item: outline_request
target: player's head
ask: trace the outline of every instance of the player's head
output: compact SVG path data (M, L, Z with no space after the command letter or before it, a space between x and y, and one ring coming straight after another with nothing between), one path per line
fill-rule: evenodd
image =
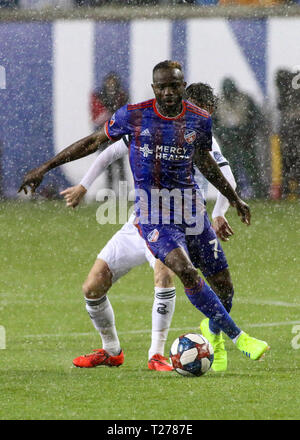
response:
M223 81L222 85L222 89L223 95L227 100L233 100L238 94L238 89L235 82L232 78L225 78Z
M187 87L185 95L186 99L198 106L206 110L211 114L212 114L216 107L217 101L217 97L214 95L212 87L207 84L199 82L200 83L193 83Z
M153 70L153 82L152 87L158 104L160 108L166 115L176 113L181 108L181 104L185 90L186 84L184 80L184 76L181 64L175 61L167 60L156 65Z

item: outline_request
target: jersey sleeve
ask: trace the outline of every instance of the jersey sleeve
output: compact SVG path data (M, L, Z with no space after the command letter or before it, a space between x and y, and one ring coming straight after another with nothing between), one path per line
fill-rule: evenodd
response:
M112 116L105 124L105 131L107 136L110 140L115 141L121 139L124 135L128 134L129 135L130 134L128 121L128 117L127 104L116 111Z
M196 129L196 136L195 145L198 150L199 147L199 149L211 151L212 149L212 122L211 117L207 118L205 122L202 121L202 123L200 127Z
M224 217L230 205L228 199L219 192L218 191L217 199L212 213L212 217L213 219L219 216ZM235 189L237 185L234 177L230 167L229 165L228 165L221 168L221 171L223 175L227 180L229 182L233 189Z
M121 158L128 154L128 149L126 145L123 140L119 140L119 141L108 147L103 151L99 154L95 161L91 166L80 182L80 186L81 185L88 190L97 177L101 175L107 168L111 163Z
M222 167L229 164L227 160L223 155L222 153L219 145L214 137L212 137L212 149L210 153L213 159L215 160L219 167Z

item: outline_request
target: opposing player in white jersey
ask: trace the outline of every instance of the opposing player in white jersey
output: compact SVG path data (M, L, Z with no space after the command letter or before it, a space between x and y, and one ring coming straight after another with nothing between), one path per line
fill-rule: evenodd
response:
M148 353L148 368L160 371L168 371L172 369L164 355L165 344L175 308L176 293L174 283L174 274L160 260L156 260L147 247L134 224L134 214L128 222L113 236L99 254L83 286L87 310L96 329L102 338L103 348L90 355L80 356L73 361L76 366L83 367L93 367L99 365L119 365L123 362L120 345L115 327L113 310L106 294L114 282L137 266L148 262L154 270L155 291L152 312L152 337L151 346ZM207 255L207 245L203 252L203 262L200 268L215 291L223 301L224 305L231 305L233 293L233 288L225 257L217 237L226 242L233 232L226 219L225 214L229 206L229 201L219 192L212 215L213 225L217 235L212 235L204 239L209 241L208 249L211 255ZM95 179L114 161L128 155L127 140L123 138L103 151L96 160L79 184L62 192L66 200L68 206L75 207L81 200ZM190 86L187 90L187 98L200 107L212 112L215 104L215 98L211 89L207 84L199 83ZM215 337L211 337L215 352L214 370L219 371L225 370L227 365L227 358L222 336L218 331ZM223 156L217 142L213 139L211 154L232 187L236 187L235 180L227 161ZM208 182L195 166L195 176L205 199L207 191ZM92 297L97 291L97 298ZM102 293L99 301L99 293Z

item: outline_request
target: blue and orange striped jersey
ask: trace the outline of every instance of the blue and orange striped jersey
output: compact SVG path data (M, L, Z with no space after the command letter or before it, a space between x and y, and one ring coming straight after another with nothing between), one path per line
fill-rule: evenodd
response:
M166 189L170 191L176 188L182 191L188 188L199 190L194 178L193 165L193 156L196 149L211 150L212 141L211 124L212 126L210 115L205 111L186 101L182 102L182 113L175 117L166 117L160 114L156 106L156 100L152 99L135 105L126 105L120 108L105 125L106 134L112 140L117 140L125 135L129 135L129 160L134 179L135 189L145 190L150 198L151 189Z

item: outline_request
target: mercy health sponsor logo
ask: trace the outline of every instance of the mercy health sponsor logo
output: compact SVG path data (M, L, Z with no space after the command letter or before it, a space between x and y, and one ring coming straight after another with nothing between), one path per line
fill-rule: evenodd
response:
M159 159L171 161L183 160L184 159L189 159L188 150L187 148L183 147L179 147L163 145L156 145L154 149L149 148L149 144L143 144L145 145L139 147L139 149L143 154L144 158L154 154L155 159Z
M96 200L101 203L96 213L96 218L99 224L125 224L133 214L134 212L138 212L138 222L141 224L162 224L166 225L173 224L184 224L186 235L197 235L202 233L204 224L204 213L206 212L201 191L189 188L183 190L175 188L173 190L152 188L149 193L141 189L135 189L128 192L128 185L125 180L124 182L119 182L118 198L114 191L106 188L102 189L97 192ZM158 235L154 232L151 238L154 242L158 239Z
M142 152L144 157L148 157L151 153L151 155L153 154L153 150L149 149L149 145L148 144L144 144L144 146L142 147L140 147L140 151Z

